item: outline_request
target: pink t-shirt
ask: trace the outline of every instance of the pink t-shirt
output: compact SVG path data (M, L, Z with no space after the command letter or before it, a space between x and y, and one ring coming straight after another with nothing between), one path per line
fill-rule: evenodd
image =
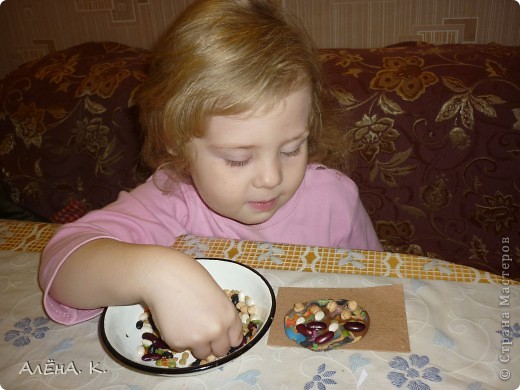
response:
M357 187L351 179L336 171L312 164L308 166L304 179L294 196L268 221L257 225L245 225L217 214L207 207L190 184L178 184L174 191L164 192L150 179L130 192L122 192L116 201L100 210L92 211L77 221L61 226L43 251L40 270L40 283L44 292L44 306L49 316L56 321L65 324L72 324L89 319L99 314L101 310L80 310L63 305L54 300L48 293L56 273L71 252L89 241L100 238L111 238L125 242L171 246L178 236L186 234L211 237L333 247L337 248L381 250L381 245L376 235L372 224L360 200ZM160 172L156 174L156 182L164 182L167 176Z

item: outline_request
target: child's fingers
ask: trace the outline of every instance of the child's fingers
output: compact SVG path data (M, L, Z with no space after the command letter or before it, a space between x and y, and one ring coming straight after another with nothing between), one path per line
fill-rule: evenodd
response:
M239 346L242 343L244 336L242 325L241 321L235 321L229 329L228 331L228 335L230 342L230 346L233 347Z
M230 345L229 340L226 336L227 335L222 335L222 337L220 337L212 342L211 341L211 346L212 354L217 357L221 357L226 355L230 349Z
M204 359L205 359L212 354L212 349L209 343L205 343L200 345L192 346L191 350L192 354L195 358L203 360Z

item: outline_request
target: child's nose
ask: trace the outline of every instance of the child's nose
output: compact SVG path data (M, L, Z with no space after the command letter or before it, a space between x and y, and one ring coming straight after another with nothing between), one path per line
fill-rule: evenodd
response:
M283 176L281 163L279 159L275 159L272 161L267 161L259 165L256 174L253 185L258 188L273 188L281 184L283 180Z

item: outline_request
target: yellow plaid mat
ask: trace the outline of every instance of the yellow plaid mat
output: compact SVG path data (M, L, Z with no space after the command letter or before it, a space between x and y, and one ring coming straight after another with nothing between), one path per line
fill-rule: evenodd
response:
M238 240L207 238L187 235L178 238L173 247L195 257L210 257L231 259L255 268L261 268L283 270L294 270L302 272L317 272L350 274L451 281L475 283L503 283L502 277L491 273L437 259L413 255L396 253L338 249L322 247L269 243ZM33 252L41 252L52 235L57 225L54 224L0 220L0 250L9 250ZM511 280L510 283L520 284Z

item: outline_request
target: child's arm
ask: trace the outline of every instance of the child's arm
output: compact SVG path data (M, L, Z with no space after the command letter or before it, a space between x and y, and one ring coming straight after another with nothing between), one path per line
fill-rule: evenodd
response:
M207 271L192 258L176 250L162 246L130 244L110 239L96 239L76 249L63 264L56 275L51 287L50 293L55 300L68 306L84 309L89 309L107 306L132 304L143 302L149 307L163 339L175 350L181 351L189 348L195 357L203 359L210 355L221 356L225 355L231 346L237 346L242 340L242 326L233 304Z

